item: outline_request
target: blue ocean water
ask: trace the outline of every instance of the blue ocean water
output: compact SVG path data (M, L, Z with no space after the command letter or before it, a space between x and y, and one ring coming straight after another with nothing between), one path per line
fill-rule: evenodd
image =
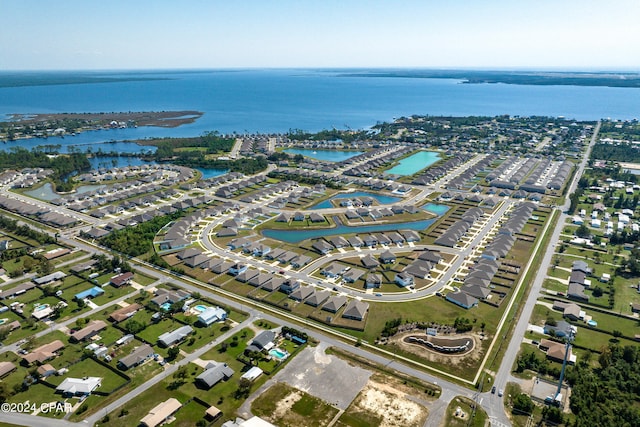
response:
M17 145L28 148L48 144L91 146L93 150L135 152L149 148L126 143L101 144L105 142L164 136L196 136L206 131L217 130L223 133L268 132L285 132L291 129L314 131L329 128L367 128L379 121L388 121L396 117L415 114L467 116L472 115L528 115L564 116L569 118L591 120L603 118L631 119L640 117L640 89L572 86L537 86L494 84L461 84L458 80L440 79L366 77L342 77L339 73L319 70L214 70L203 72L125 72L114 75L122 76L166 78L159 80L0 88L0 119L11 113L39 113L186 110L199 110L206 114L193 124L172 128L156 128L146 127L88 132L72 137L24 140L0 145L2 150Z

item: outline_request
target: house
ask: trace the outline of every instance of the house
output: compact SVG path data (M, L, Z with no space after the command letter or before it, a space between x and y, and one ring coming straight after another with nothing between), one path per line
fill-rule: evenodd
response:
M101 287L95 286L91 288L90 288L75 295L74 298L76 300L83 300L86 298L94 298L103 294L104 294L104 290Z
M363 320L368 310L369 306L367 303L356 299L354 299L349 302L344 311L342 316L343 318L361 321Z
M430 272L432 267L429 261L417 260L412 263L403 269L403 273L409 274L416 278L422 279L426 279L430 276Z
M485 286L476 284L466 284L462 287L462 291L480 300L485 300L491 293L491 289Z
M247 269L247 270L241 273L236 276L236 280L241 281L239 282L247 283L249 282L260 275L259 271L254 269Z
M263 371L262 369L256 366L253 366L240 377L241 380L244 379L249 381L252 382L256 379L261 375L262 375Z
M191 268L195 268L208 261L209 259L208 255L203 254L199 254L197 255L183 260L184 265Z
M334 236L330 238L329 239L329 240L334 247L337 248L341 248L345 247L349 245L349 243L344 237L340 236Z
M365 279L365 288L367 289L376 288L380 288L382 284L382 277L380 274L372 273L368 273Z
M404 238L408 243L411 242L416 242L420 240L420 236L417 231L411 230L401 230L400 232Z
M569 323L563 320L562 320L555 323L556 324L547 323L544 325L543 330L545 334L555 336L561 338L567 336L571 333L577 333L577 328L573 326Z
M234 265L229 268L228 273L232 275L236 276L244 272L248 269L248 265L247 264L239 263L235 263Z
M546 355L548 359L559 363L563 363L566 354L568 364L575 364L577 358L572 352L571 346L569 346L568 352L565 344L549 340L544 340L547 347ZM542 341L541 344L542 347Z
M290 262L291 265L295 268L300 268L304 266L310 262L312 258L306 255L298 255L297 257L293 258Z
M184 300L189 297L191 297L189 293L180 289L176 290L169 290L161 288L157 288L155 292L156 296L150 300L151 302L159 306L163 306L165 304L171 304L179 302Z
M346 267L342 265L335 263L331 263L331 264L325 267L321 272L324 276L331 278L335 278L337 277L344 272Z
M404 272L400 273L397 273L394 278L394 282L400 286L404 287L413 285L414 283L414 278L411 274Z
M274 341L276 337L276 333L270 330L266 330L257 335L246 349L245 351L258 351L267 350L271 349L274 345Z
M158 344L159 344L165 347L169 347L184 340L187 336L193 332L193 328L189 325L185 325L173 331L161 334L158 338Z
M280 291L286 293L286 294L290 294L300 287L300 282L294 280L286 279L280 286Z
M328 253L335 248L332 245L327 242L323 240L317 240L312 244L312 248L321 254L324 255Z
M115 346L119 346L124 345L134 340L134 335L132 334L125 334L127 335L123 335L122 337L115 341Z
M568 303L560 301L554 301L553 305L553 309L557 310L562 312L564 317L574 321L579 320L583 318L585 313L581 310L580 306L574 303Z
M233 369L229 367L226 363L217 363L209 362L206 366L205 371L196 377L195 381L197 385L205 389L209 389L219 382L223 380L227 380L235 373Z
M0 362L0 378L3 378L16 369L16 366L11 362L7 361L4 361Z
M466 309L469 309L478 305L478 299L474 297L463 292L458 291L456 292L449 292L444 299Z
M100 387L102 378L96 377L86 377L81 379L77 378L71 378L67 377L56 389L56 392L60 392L65 396L88 396L96 389Z
M312 212L309 216L310 221L313 223L317 223L324 222L326 221L323 215L317 214L319 213Z
M585 287L578 283L570 283L568 287L567 296L568 298L588 302L589 296L585 292Z
M132 272L125 272L111 278L110 280L110 284L117 288L118 288L125 285L130 283L134 276Z
M114 311L110 314L109 319L117 323L121 322L124 320L128 319L134 315L138 310L142 308L142 304L134 303L127 306Z
M195 248L189 248L184 250L177 253L176 256L179 260L184 260L193 257L202 253L201 251Z
M104 321L100 320L92 320L83 328L77 331L73 332L70 336L70 340L73 342L78 342L85 341L90 338L91 338L107 327L107 325Z
M305 304L307 304L314 307L317 307L321 305L331 296L330 292L326 290L321 290L323 291L313 291L313 293L306 299Z
M10 289L0 292L0 299L4 299L11 298L15 297L15 296L23 294L30 290L35 288L36 284L29 282L25 282Z
M357 268L352 268L348 271L344 272L342 276L345 282L352 283L356 281L365 274L365 271L361 269Z
M326 302L322 308L322 310L323 310L335 313L346 303L347 299L345 296L337 295L335 296L331 297L327 303Z
M380 261L384 264L388 264L393 263L396 261L396 257L391 251L387 250L380 254Z
M171 416L179 410L182 406L178 400L174 398L170 398L163 402L162 402L151 409L147 415L140 420L140 425L146 427L156 427L164 423L171 418Z
M33 280L37 285L41 286L54 281L63 279L66 275L66 274L60 271L58 271L38 278L34 278Z
M361 262L365 268L371 269L375 268L379 266L379 262L370 254L369 254L361 258Z
M224 321L227 317L227 312L223 309L219 307L208 307L198 315L198 322L206 326L208 326L212 324L220 321Z
M37 368L37 372L41 377L46 378L50 376L54 375L58 372L57 371L52 365L48 364L43 364ZM7 363L5 362L0 362L3 363Z
M118 365L124 370L130 369L143 363L149 359L153 356L154 352L153 348L149 344L144 344L139 346L130 354L118 360Z
M586 262L581 260L578 260L573 262L572 267L572 271L579 271L583 273L587 276L589 276L592 274L592 270Z
M363 246L364 244L364 242L357 236L353 236L347 239L347 240L351 246L355 248L359 248Z
M422 260L427 261L434 265L435 265L441 262L442 258L439 252L428 250L424 250L426 251L421 252L419 256L418 257L419 260Z
M365 246L369 247L373 247L377 245L378 243L378 241L375 235L367 235L363 240Z
M314 291L312 287L304 286L299 286L298 289L297 289L289 294L289 298L299 302L302 302L314 293Z
M45 344L31 351L33 352L24 355L23 358L24 362L29 365L35 362L42 363L53 358L57 356L58 351L64 348L64 344L60 340L56 340L46 344Z

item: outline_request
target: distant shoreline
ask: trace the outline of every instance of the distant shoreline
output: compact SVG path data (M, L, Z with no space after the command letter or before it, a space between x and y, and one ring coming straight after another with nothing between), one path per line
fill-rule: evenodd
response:
M617 87L624 88L640 88L640 73L570 72L518 72L443 70L383 70L367 72L350 72L338 74L342 77L371 77L404 78L447 79L459 80L464 84L478 84L497 83L517 85L559 86Z

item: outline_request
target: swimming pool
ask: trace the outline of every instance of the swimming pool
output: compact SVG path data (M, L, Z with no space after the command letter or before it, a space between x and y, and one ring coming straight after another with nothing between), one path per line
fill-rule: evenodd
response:
M159 306L164 310L167 311L171 308L171 303L167 302L166 302Z
M287 358L289 354L286 351L276 348L269 350L269 355L270 355L277 358L282 360Z
M37 306L34 308L34 311L39 311L47 309L49 306L48 304L45 304Z
M207 307L203 305L197 305L193 307L193 309L199 312L203 312L207 310Z

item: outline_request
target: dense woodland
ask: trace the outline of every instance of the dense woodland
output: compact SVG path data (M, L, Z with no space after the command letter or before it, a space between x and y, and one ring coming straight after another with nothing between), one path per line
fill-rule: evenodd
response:
M635 145L627 143L614 144L598 143L593 147L591 155L592 159L628 162L636 163L640 161L640 149Z
M575 427L609 426L626 427L640 426L640 352L637 346L628 346L622 347L613 345L603 349L599 359L599 368L590 368L586 361L577 365L568 379L572 382L572 390L570 402L571 409L576 416Z
M226 138L221 136L216 132L207 132L198 137L188 138L175 138L153 139L144 143L154 145L158 148L153 155L155 161L160 161L172 159L176 157L178 158L191 159L201 157L205 157L206 154L217 154L231 151L235 142L233 138ZM189 149L191 148L200 148L198 149Z
M115 231L102 238L101 243L114 250L127 255L135 257L146 253L152 249L153 240L157 232L170 222L182 216L185 212L179 211L173 214L157 217L149 221L130 227Z

